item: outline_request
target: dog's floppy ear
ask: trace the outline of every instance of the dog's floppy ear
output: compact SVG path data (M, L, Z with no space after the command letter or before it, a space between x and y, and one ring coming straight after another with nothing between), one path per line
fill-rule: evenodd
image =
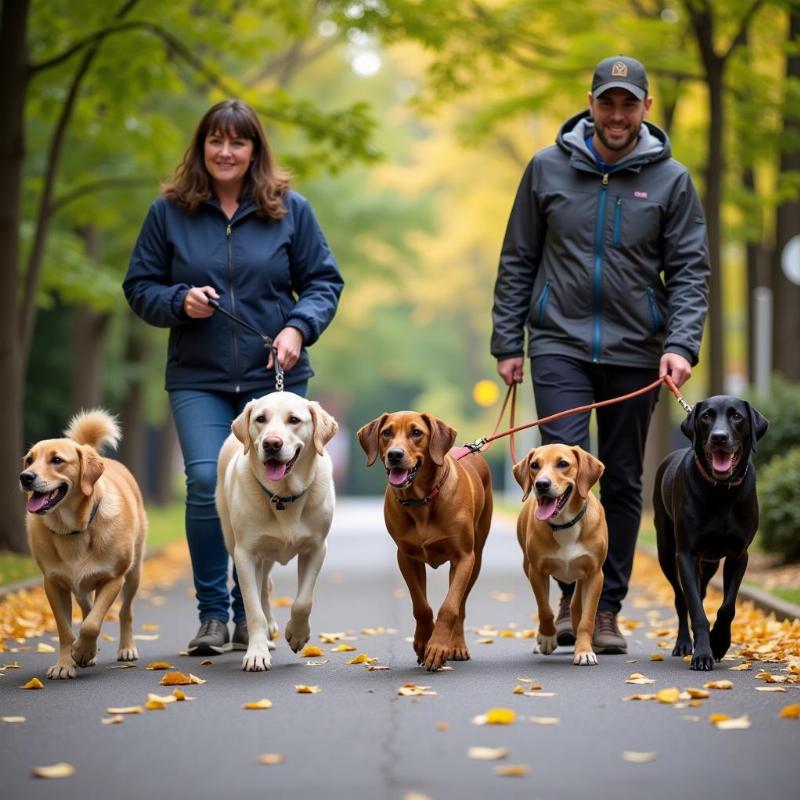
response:
M592 486L598 481L604 471L604 464L592 455L581 448L576 446L571 449L576 458L578 463L578 469L576 477L576 487L579 495L582 499L586 499Z
M372 466L378 455L378 437L380 429L389 415L385 413L363 426L357 432L357 437L360 445L367 455L367 467Z
M80 475L79 482L82 493L87 496L91 496L96 482L104 472L105 466L101 458L94 448L88 445L82 445L77 448L80 465Z
M531 491L533 485L530 467L531 462L535 456L536 450L532 448L527 455L513 466L512 471L515 479L523 490L522 500L525 501L528 497Z
M754 453L756 450L756 442L761 439L766 432L769 425L768 420L750 404L746 403L749 413L749 418L752 444L751 448Z
M335 419L327 412L322 407L317 401L309 401L309 409L313 423L313 440L316 451L321 456L324 452L324 446L328 443L338 430L338 425Z
M699 417L700 411L703 405L703 401L699 401L692 409L692 410L682 422L680 426L681 431L691 442L693 447L695 445L697 432L696 427L697 421Z
M430 430L429 452L433 461L436 465L441 466L447 453L452 447L455 441L457 435L457 431L438 418L428 414L421 414L422 417L428 425Z
M231 424L231 430L234 435L243 445L243 453L247 454L252 445L249 428L250 426L250 419L254 404L254 401L250 400L241 413Z

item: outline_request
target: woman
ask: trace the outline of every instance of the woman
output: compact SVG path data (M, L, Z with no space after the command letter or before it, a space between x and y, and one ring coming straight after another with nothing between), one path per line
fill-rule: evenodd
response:
M123 286L127 300L136 314L152 325L170 328L166 373L166 385L184 459L187 485L186 528L201 625L188 647L190 655L214 655L230 648L228 622L231 605L234 625L232 648L247 649L247 632L244 609L235 574L232 598L228 588L228 559L214 502L217 455L234 419L249 400L274 390L273 355L264 348L262 339L209 306L209 299L273 339L277 358L285 373L285 388L305 397L312 371L305 348L314 343L333 318L344 282L308 201L289 189L289 178L276 167L263 129L253 109L241 100L227 100L215 105L204 114L173 180L162 188L162 195L153 203L137 240Z

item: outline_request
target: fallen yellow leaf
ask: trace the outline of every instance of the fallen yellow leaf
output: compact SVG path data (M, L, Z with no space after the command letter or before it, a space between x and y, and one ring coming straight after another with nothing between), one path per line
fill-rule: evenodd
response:
M436 723L436 730L439 732L444 732L448 730L449 725L450 724L446 722Z
M636 672L631 674L626 680L625 682L631 684L635 684L640 685L656 683L654 679L647 678L647 677L640 673Z
M779 718L790 719L800 719L800 704L792 704L783 707L779 713Z
M319 646L307 644L303 649L300 654L301 656L306 658L323 656L324 654L323 650Z
M725 679L721 680L714 680L706 682L703 686L708 689L728 690L732 689L734 685L732 681Z
M318 634L320 639L323 643L333 643L338 640L345 636L345 632L332 632L328 633L322 632Z
M272 753L266 753L258 756L257 761L259 764L266 765L278 765L284 763L286 757L282 754Z
M55 653L55 648L48 644L41 642L37 644L37 653Z
M524 694L525 690L523 686L519 685L516 685L512 691L513 694Z
M0 717L0 721L13 724L16 723L23 723L26 721L26 717L22 716L4 716Z
M726 721L732 719L729 715L722 713L713 713L709 715L708 721L712 724L716 724L722 721Z
M531 722L542 725L550 726L559 724L559 718L555 717L532 716L528 718Z
M486 719L485 724L508 725L512 724L516 718L516 712L511 709L500 707L494 707L488 710L485 715Z
M376 662L378 659L373 657L369 657L365 654L362 653L344 662L350 666L352 664L368 664Z
M207 681L191 674L187 675L178 671L165 673L160 682L161 685L169 686L197 684L203 684Z
M660 690L656 693L656 700L661 703L668 704L673 704L677 702L680 696L680 689L673 687Z
M165 710L167 705L166 703L159 699L154 699L154 696L151 695L149 699L144 704L145 709L150 710ZM170 699L174 701L174 697Z
M692 688L688 688L685 690L691 698L696 699L704 699L710 697L710 692L705 689Z
M43 689L44 685L38 678L34 677L19 688L26 689Z
M160 630L160 625L153 623L145 623L140 626L143 631L156 631Z
M162 703L167 704L173 703L177 701L177 697L172 693L166 696L162 696L152 693L148 693L148 700Z
M494 775L495 774L502 777L523 777L530 772L530 766L523 764L509 764L507 765L498 765L493 768Z
M749 728L751 724L748 715L743 715L743 716L726 720L722 720L716 723L717 730L737 730Z
M272 701L266 698L264 698L257 701L248 702L243 705L243 708L249 710L262 710L272 708L273 705Z
M644 763L654 761L658 755L654 752L623 751L622 756L622 760L632 763Z
M188 697L183 690L176 688L172 691L172 695L175 699L177 701L181 702L193 699Z
M509 753L508 749L504 747L499 747L495 748L479 746L473 746L468 749L467 754L470 759L479 760L498 760L507 757Z
M153 661L148 664L144 669L153 671L156 670L165 670L174 669L174 665L170 664L169 662L163 661Z
M304 685L295 685L295 692L302 694L313 694L321 692L321 687L314 685Z
M655 653L650 655L649 660L653 662L659 662L664 660L664 658L662 654Z
M623 698L623 701L638 700L648 701L656 699L656 693L638 693Z
M344 643L342 643L337 646L333 648L331 648L331 652L347 652L354 651L357 649L355 646Z
M385 627L377 627L363 628L361 631L362 634L367 635L376 635L385 633Z
M138 706L122 707L110 707L106 709L107 713L111 715L141 714L143 713L143 707L139 704Z
M434 691L430 691L430 686L421 686L411 683L406 683L397 690L397 694L401 696L433 696L438 693Z
M484 638L477 640L475 643L485 645L492 644L494 643L494 639L490 638Z
M32 774L36 777L51 779L71 777L75 772L75 768L70 764L66 762L60 762L49 766L33 767Z

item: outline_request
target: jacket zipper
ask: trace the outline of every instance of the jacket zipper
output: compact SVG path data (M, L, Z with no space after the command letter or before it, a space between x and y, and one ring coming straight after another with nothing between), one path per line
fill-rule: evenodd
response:
M648 300L651 314L653 331L654 335L658 334L661 324L661 319L655 297L655 293L652 287L648 287L647 292Z
M613 244L615 247L619 246L621 237L622 200L621 196L617 198L615 209L615 213L613 233Z
M603 244L604 226L607 198L607 192L609 177L609 173L603 173L596 222L594 260L594 307L593 328L592 363L599 363L601 352L601 305Z
M233 276L232 261L231 222L227 220L226 229L227 255L227 269L229 278L231 314L236 314L236 303ZM238 347L238 341L234 324L231 321L230 325L233 341L234 371L235 377L235 393L241 392L240 385L239 358Z
M543 320L545 311L549 297L551 281L547 280L544 285L539 301L537 315L537 325L541 325Z

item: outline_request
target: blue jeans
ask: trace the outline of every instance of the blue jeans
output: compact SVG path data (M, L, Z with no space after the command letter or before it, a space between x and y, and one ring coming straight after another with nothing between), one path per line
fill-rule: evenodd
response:
M215 619L228 622L231 605L234 623L245 619L243 602L234 568L232 593L228 589L229 556L225 547L220 523L215 504L216 472L218 455L222 445L229 434L232 421L240 414L249 400L269 393L269 388L240 394L199 390L172 390L168 394L184 461L186 478L186 499L185 526L200 620ZM286 387L297 395L306 396L308 381Z

